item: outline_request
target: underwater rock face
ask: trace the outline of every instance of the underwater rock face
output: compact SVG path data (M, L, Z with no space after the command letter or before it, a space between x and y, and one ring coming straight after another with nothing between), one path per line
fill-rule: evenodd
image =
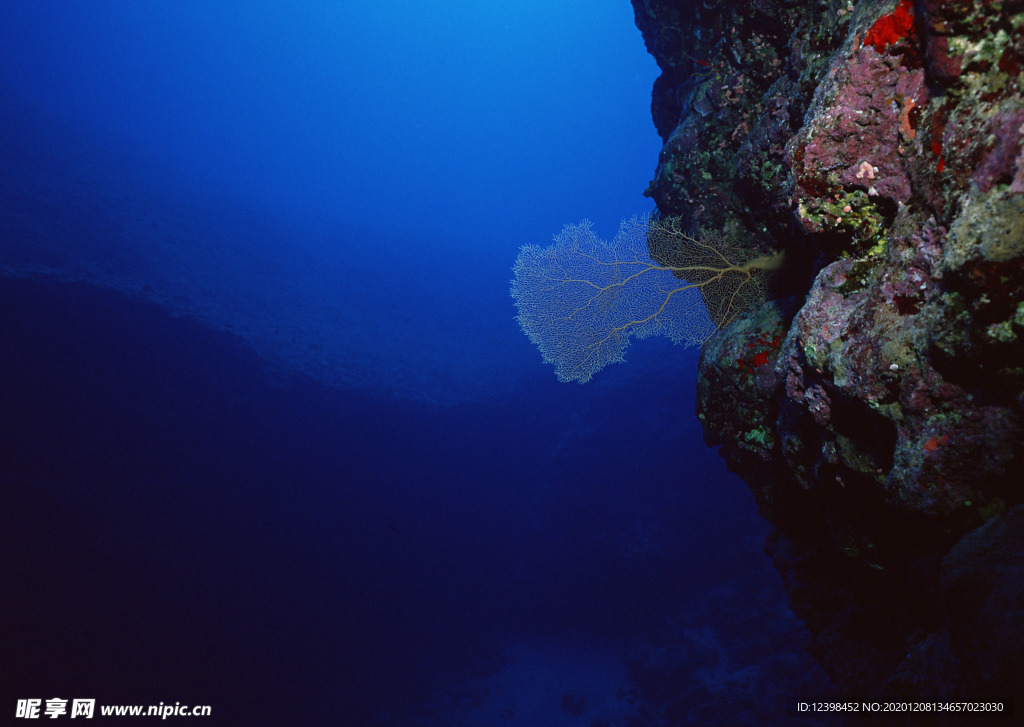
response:
M1024 692L1019 623L1012 629L1013 607L1024 599L1024 578L1005 553L1024 527L1017 506L1024 501L1024 49L1024 3L975 0L758 1L746 3L633 0L636 22L663 73L653 88L652 113L665 145L648 192L663 215L680 215L689 230L722 229L756 250L786 249L789 270L779 278L774 300L746 314L705 345L699 372L698 411L707 440L749 484L762 512L778 529L769 546L793 604L814 637L813 652L849 698L1005 698ZM995 654L998 631L1008 638Z

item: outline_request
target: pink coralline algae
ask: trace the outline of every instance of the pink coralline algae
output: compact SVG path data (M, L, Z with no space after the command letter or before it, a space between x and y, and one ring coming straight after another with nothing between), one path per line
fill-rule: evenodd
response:
M827 426L830 420L830 410L831 402L826 391L823 386L819 384L815 384L807 389L804 393L803 398L812 419L820 426Z
M805 204L800 220L807 232L821 232L823 224L814 213L817 206L815 200L846 191L870 188L874 195L902 205L912 196L912 183L906 161L908 143L916 136L917 110L928 103L925 71L892 64L870 45L855 51L833 70L824 99L801 134L791 142L790 156L795 177L794 200Z

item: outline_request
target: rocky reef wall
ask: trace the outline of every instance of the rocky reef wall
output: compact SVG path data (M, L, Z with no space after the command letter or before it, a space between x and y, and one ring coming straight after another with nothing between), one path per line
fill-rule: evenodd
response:
M768 545L795 609L814 635L814 653L841 690L853 699L1007 699L1024 691L1024 329L1024 1L946 0L752 0L632 0L637 24L662 72L653 89L652 116L664 144L648 194L663 215L679 215L690 234L722 229L751 248L786 251L787 263L767 303L752 309L706 344L700 364L697 407L707 440L749 484L763 514L777 528Z

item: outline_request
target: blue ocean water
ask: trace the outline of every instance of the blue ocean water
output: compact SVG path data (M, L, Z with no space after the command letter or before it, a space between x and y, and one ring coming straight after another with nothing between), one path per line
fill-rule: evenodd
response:
M98 704L210 704L213 724L621 724L666 707L643 690L637 650L674 630L716 658L680 679L676 692L699 686L704 699L768 678L768 662L823 681L795 643L800 633L761 545L767 531L744 487L704 445L693 410L697 351L646 340L585 387L560 384L516 325L508 278L520 244L546 244L565 224L587 218L610 237L621 219L651 209L642 195L661 148L648 111L656 64L646 55L627 0L498 3L401 0L384 5L322 0L41 1L0 6L0 423L5 641L1 711L32 698L95 698ZM772 636L756 647L743 639L757 628Z

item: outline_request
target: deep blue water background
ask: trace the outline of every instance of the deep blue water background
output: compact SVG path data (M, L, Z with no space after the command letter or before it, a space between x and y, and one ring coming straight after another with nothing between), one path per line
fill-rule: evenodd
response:
M507 282L519 244L545 242L565 224L589 217L609 237L621 218L650 209L642 195L661 147L648 114L655 71L625 0L497 3L92 0L2 4L0 20L0 531L4 533L4 711L22 697L95 697L103 703L210 703L226 724L360 724L375 714L399 715L517 638L622 647L723 582L774 577L760 546L767 531L745 488L703 444L693 405L697 354L659 340L643 342L585 387L560 384L516 326Z

